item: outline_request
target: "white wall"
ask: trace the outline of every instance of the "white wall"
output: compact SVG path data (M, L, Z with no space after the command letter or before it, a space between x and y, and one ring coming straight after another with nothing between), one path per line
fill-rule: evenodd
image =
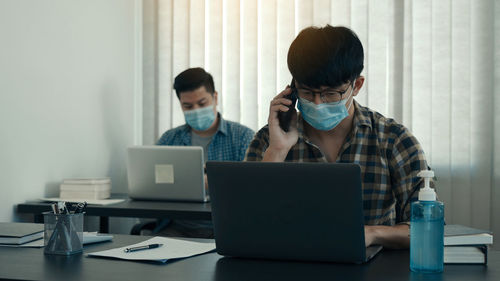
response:
M57 195L58 185L63 178L111 176L113 185L112 192L126 192L125 148L133 144L140 132L135 133L134 99L141 94L134 92L138 83L136 79L137 64L136 25L139 3L133 0L52 1L2 0L0 4L0 194L0 221L20 220L15 213L15 204L45 196Z

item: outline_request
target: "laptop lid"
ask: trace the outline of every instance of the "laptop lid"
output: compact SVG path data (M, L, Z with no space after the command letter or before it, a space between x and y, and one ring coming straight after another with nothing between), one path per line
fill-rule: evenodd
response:
M187 146L135 146L128 148L127 170L129 189L129 197L134 199L149 200L197 201L198 202L204 202L208 201L208 195L205 188L204 177L204 170L203 151L201 147Z
M324 163L304 163L220 162L208 161L207 171L217 251L221 255L256 258L322 261L351 262L362 263L379 251L382 247L370 247L368 255L364 237L364 222L361 189L361 173L358 164Z

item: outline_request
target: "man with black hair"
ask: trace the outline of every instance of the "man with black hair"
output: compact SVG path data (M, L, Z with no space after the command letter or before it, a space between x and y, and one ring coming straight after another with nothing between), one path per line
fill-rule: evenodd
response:
M226 161L242 161L249 144L254 134L252 130L241 124L223 119L221 114L217 112L218 94L215 90L212 76L202 68L191 68L182 72L175 78L174 87L185 117L186 124L166 131L158 141L157 145L199 146L203 147L205 161L209 160ZM206 238L213 238L213 229L210 221L206 221L162 220L155 232L159 231L169 223L168 227L160 232L165 235Z
M291 162L327 162L356 163L360 165L362 180L366 246L378 244L391 248L409 248L409 228L410 202L416 199L416 191L422 182L417 176L418 171L428 169L423 150L414 136L401 124L361 105L354 100L366 79L360 75L363 69L364 54L362 44L354 32L344 27L333 27L328 25L322 28L310 27L302 30L291 44L288 54L288 67L294 79L299 112L289 106L293 103L288 97L293 92L289 86L271 101L268 124L257 133L251 143L246 156L246 161ZM289 131L284 131L279 124L278 113L292 111Z

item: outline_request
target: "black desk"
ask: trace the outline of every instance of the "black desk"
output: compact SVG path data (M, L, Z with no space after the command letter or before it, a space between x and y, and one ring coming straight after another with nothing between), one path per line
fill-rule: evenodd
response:
M86 215L91 216L96 216L100 217L100 233L109 233L109 217L127 217L150 218L164 218L177 219L200 220L211 220L211 208L210 203L169 202L151 201L142 201L132 200L123 195L119 196L115 196L112 198L126 198L125 202L109 205L88 205L86 211ZM51 211L49 202L36 201L19 204L17 206L17 213L28 213L34 215L34 222L41 223L43 220L42 212Z
M12 279L19 280L86 280L97 281L101 280L114 281L139 280L143 281L154 280L215 280L219 281L234 280L370 280L398 281L439 280L467 281L500 280L500 251L489 251L489 266L475 265L445 265L444 273L440 274L423 275L410 272L409 267L409 251L383 251L371 261L365 265L325 263L306 263L223 258L216 253L212 253L165 264L161 264L86 257L85 253L119 247L139 242L149 238L142 236L114 235L113 241L94 245L85 246L83 255L66 257L56 256L45 256L42 248L8 248L0 247L0 280Z

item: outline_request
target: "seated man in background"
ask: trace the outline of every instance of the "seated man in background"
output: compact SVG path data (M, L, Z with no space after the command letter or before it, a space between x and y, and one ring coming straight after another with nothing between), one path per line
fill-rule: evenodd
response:
M410 201L414 200L422 181L417 176L418 171L428 169L423 150L417 140L408 129L394 120L383 116L379 113L361 105L354 100L362 87L365 79L361 74L364 66L364 57L362 44L353 31L344 27L333 27L328 25L322 28L310 27L301 31L290 47L288 54L288 67L294 79L295 92L298 99L298 107L300 114L296 112L290 99L292 90L289 86L271 101L268 124L257 133L251 143L246 156L247 161L290 162L325 162L356 163L360 165L362 182L366 246L377 244L391 248L409 248L409 231ZM291 111L289 131L284 131L280 126L278 113Z
M156 145L199 146L203 148L205 161L209 160L224 161L242 161L249 144L254 134L252 130L241 124L223 119L221 114L217 112L218 94L215 90L212 76L201 68L191 68L182 72L175 78L174 87L184 113L186 124L166 131L158 141ZM177 236L207 238L213 238L213 230L212 223L208 221L162 220L155 231L162 229L159 234L170 236Z
M214 83L211 75L201 68L191 68L182 72L175 78L174 85L175 90L185 116L186 124L180 126L169 130L158 140L157 145L201 146L204 151L205 161L209 160L226 161L242 161L249 143L254 135L253 131L247 127L238 123L222 119L221 114L217 112L218 96L218 92L214 88Z

